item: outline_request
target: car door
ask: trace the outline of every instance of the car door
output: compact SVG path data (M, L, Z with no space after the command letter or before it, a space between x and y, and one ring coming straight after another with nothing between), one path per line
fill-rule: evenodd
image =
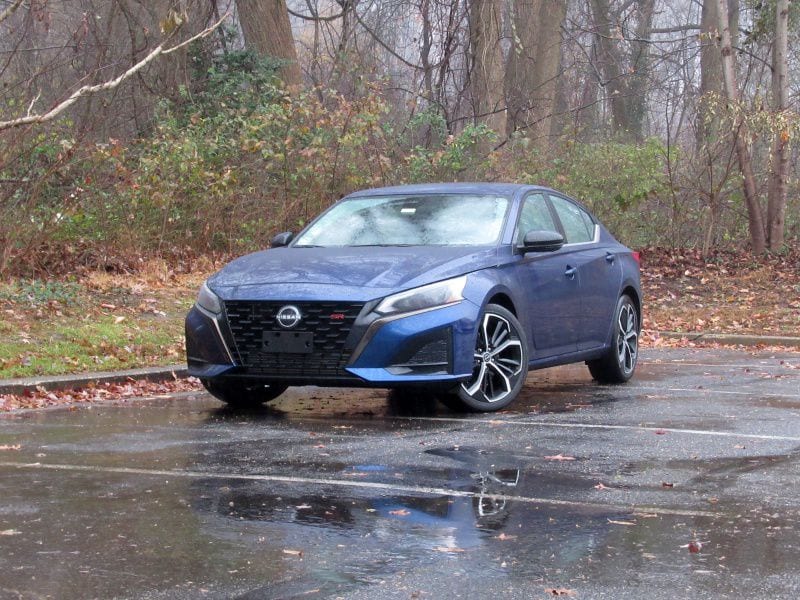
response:
M576 351L580 314L579 277L574 260L562 250L552 252L525 253L520 259L519 272L526 303L527 336L532 345L530 358L538 359ZM537 192L528 195L523 201L515 234L515 245L520 247L525 234L534 230L561 232L544 193Z
M578 278L580 286L580 323L577 347L581 350L602 346L606 342L617 303L622 274L621 264L612 248L609 244L599 242L599 228L590 214L572 200L550 193L550 199L565 234L566 242L564 249L570 257L578 271Z

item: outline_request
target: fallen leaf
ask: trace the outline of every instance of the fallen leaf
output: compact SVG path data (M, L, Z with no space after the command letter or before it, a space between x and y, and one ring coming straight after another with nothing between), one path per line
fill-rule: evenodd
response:
M18 451L21 449L21 445L17 444L15 445L0 445L0 451L7 450Z
M558 596L573 596L577 593L574 590L565 588L546 588L545 592L549 595Z
M443 547L439 546L441 547L435 547L434 550L438 552L451 553L461 553L465 552L465 550L461 548L455 547Z
M411 514L409 510L403 509L399 509L390 511L389 512L390 515L401 516L407 516Z
M600 482L594 486L594 489L601 490L612 489Z
M663 429L657 429L653 432L657 435L665 435L667 432Z
M517 538L517 536L515 535L508 535L504 533L501 533L501 534L495 537L495 539L502 540L512 540Z
M698 553L702 550L703 544L700 540L692 540L687 544L680 547L683 548L688 548L690 553Z
M608 523L611 524L627 526L633 526L637 525L637 521L627 521L617 520L607 519Z
M283 549L283 553L289 555L302 557L303 555L303 551L299 550L289 549Z
M549 456L545 456L544 459L550 461L572 461L576 460L575 457L569 456L565 456L559 453L560 454Z
M14 529L6 529L8 530L4 530L0 531L0 536L10 536L19 535L22 533L21 532Z
M662 484L662 488L672 488L674 487L674 483L670 482L663 482L662 480L661 486Z

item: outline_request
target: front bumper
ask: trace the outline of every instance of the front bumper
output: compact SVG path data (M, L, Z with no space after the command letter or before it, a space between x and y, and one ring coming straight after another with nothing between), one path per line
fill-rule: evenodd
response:
M225 315L214 315L196 306L192 308L186 318L186 348L189 374L200 378L233 377L255 378L295 385L304 385L392 387L419 384L451 385L468 377L472 374L474 343L480 308L467 299L451 305L407 314L381 317L370 312L372 302L365 305L336 354L334 367L320 368L318 363L326 361L325 346L314 348L314 354L274 354L261 350L253 351L252 342L265 331L279 329L259 314L258 324L249 323L247 342L251 344L249 350L243 347L244 341L238 329L235 335ZM260 327L254 335L252 327Z

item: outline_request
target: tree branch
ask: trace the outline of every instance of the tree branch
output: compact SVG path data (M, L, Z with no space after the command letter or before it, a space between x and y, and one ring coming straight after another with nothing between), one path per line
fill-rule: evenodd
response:
M14 0L9 6L0 13L0 23L1 23L12 15L22 4L23 0Z
M322 16L315 14L309 15L305 15L301 13L296 12L290 9L287 9L289 14L295 17L303 20L319 22L320 21L325 22L337 20L343 17L344 13L342 12L335 15L327 16Z
M695 31L699 31L702 27L698 24L686 24L672 27L662 28L653 28L648 31L652 34L665 34L682 32Z
M82 97L102 91L115 89L122 83L141 70L160 56L170 54L182 48L199 39L206 37L218 28L231 13L226 13L223 17L209 27L186 40L172 47L165 49L166 41L158 45L145 57L116 78L100 84L83 86L74 92L66 99L47 112L42 114L27 115L19 118L6 121L0 121L0 131L26 125L43 123L54 119L75 103Z
M364 22L359 15L357 9L352 12L358 22L373 39L396 59L406 66L419 71L423 70L421 66L412 63L400 56L396 51L391 48L369 27Z

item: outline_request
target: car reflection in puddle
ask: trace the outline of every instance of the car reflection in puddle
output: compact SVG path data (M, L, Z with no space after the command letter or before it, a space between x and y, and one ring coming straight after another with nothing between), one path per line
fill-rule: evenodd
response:
M211 478L194 482L200 489L194 507L207 534L235 543L237 555L243 551L261 561L270 555L286 562L286 574L280 583L269 582L269 597L286 597L310 587L322 595L337 594L424 566L428 570L443 571L449 575L477 570L489 577L542 577L545 568L573 563L595 551L609 533L609 513L598 510L535 503L526 498L542 483L541 478L511 465L502 456L475 449L453 447L429 450L425 453L442 459L439 470L428 467L414 474L415 485L385 483L395 470L387 465L358 465L347 467L339 474L345 479L357 473L350 484L338 480L290 483L235 479L222 481ZM439 476L438 486L431 486L435 469Z
M373 532L381 519L400 520L412 530L424 529L427 540L422 546L440 547L444 540L461 548L472 547L480 543L483 532L498 532L503 526L514 503L508 497L519 482L520 472L517 468L471 473L471 486L458 485L452 494L439 490L421 494L388 494L380 492L373 496L359 494L350 489L323 485L321 490L297 493L305 486L286 487L283 493L275 493L276 485L250 481L232 480L221 486L218 479L198 482L205 488L194 508L225 518L248 522L283 523L325 527L337 530L349 530L353 533L363 535ZM358 472L382 471L385 467L372 465L358 465Z
M494 471L487 471L470 474L473 484L466 495L441 496L432 498L405 496L375 499L372 503L372 508L378 516L386 518L401 517L411 529L424 527L428 531L441 533L429 539L431 548L440 550L451 549L457 551L478 546L487 533L499 533L506 523L513 502L506 498L518 484L520 473L518 469L505 469Z

